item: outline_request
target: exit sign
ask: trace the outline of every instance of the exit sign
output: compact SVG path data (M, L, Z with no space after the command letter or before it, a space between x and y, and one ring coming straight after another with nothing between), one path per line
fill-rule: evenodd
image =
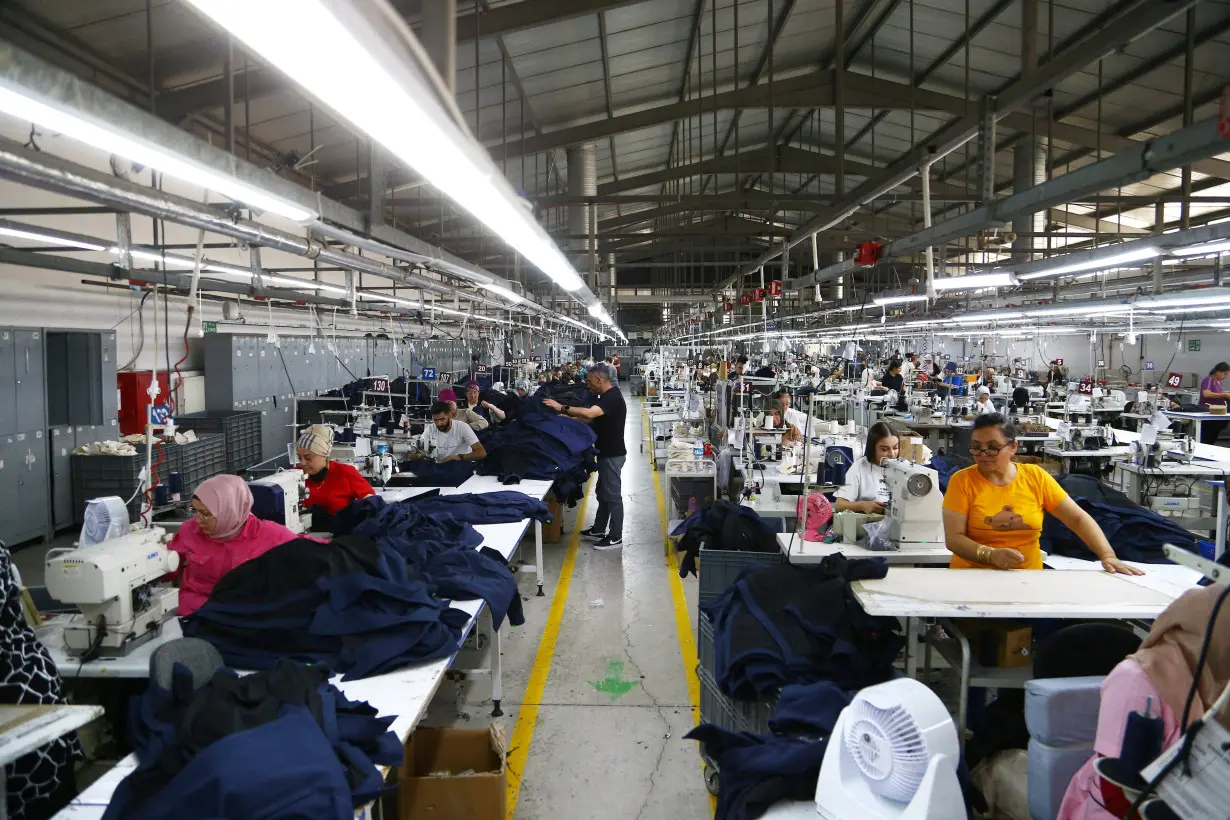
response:
M204 321L201 326L203 334L212 334L217 332L217 323L214 321Z
M1188 342L1188 352L1201 352L1201 340L1195 339L1189 339Z

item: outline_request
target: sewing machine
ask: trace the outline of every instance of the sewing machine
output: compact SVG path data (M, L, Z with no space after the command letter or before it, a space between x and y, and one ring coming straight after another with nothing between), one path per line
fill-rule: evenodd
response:
M306 529L301 510L302 501L306 496L306 475L298 469L279 472L267 477L249 482L249 487L253 496L253 513L259 518L281 523L293 532L303 533Z
M152 586L179 567L179 556L165 546L166 531L159 526L134 532L93 545L74 549L49 550L45 565L45 576L48 592L55 599L80 609L63 631L66 648L73 655L95 654L104 648L110 654L125 654L158 634L160 627L178 608L179 592L176 588Z
M377 444L376 452L366 457L363 463L362 474L383 486L398 472L398 459L391 450L389 444Z
M1114 440L1110 426L1096 425L1069 425L1066 430L1061 427L1059 431L1061 438L1061 445L1064 450L1081 451L1096 450L1111 446Z
M886 459L881 462L885 469L890 498L887 514L890 539L896 544L906 547L913 545L945 545L942 508L943 497L939 487L938 475L935 470L900 459Z
M1194 440L1190 437L1167 430L1161 430L1150 424L1145 424L1140 438L1132 443L1131 462L1148 468L1156 468L1163 462L1168 461L1186 464L1191 463L1194 453Z
M1094 409L1100 411L1121 412L1125 409L1126 403L1126 395L1123 391L1103 388L1095 388L1092 405Z

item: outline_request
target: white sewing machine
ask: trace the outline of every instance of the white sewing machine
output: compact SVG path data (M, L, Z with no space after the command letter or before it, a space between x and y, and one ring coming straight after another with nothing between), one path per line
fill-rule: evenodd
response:
M1075 451L1096 450L1111 446L1114 441L1113 432L1109 425L1069 425L1065 431L1061 426L1059 432L1061 436L1061 445L1063 449Z
M381 485L386 485L393 475L398 474L398 461L387 444L379 444L376 452L366 457L362 471L363 475L372 479Z
M301 509L302 500L306 497L306 476L301 470L293 469L279 472L267 477L249 482L249 487L253 493L253 511L260 518L277 521L296 533L301 533L307 530Z
M900 459L885 459L881 463L885 468L890 500L886 516L889 524L889 537L894 543L906 548L913 545L941 545L945 543L942 508L943 497L939 487L938 475L935 470Z
M1115 411L1122 412L1126 405L1126 395L1123 391L1110 389L1099 388L1095 388L1093 403L1094 409L1105 411Z
M64 631L65 646L71 655L83 655L105 648L109 654L124 654L158 634L162 623L169 619L178 608L179 592L176 588L152 586L160 579L179 568L179 556L165 546L166 531L159 527L136 531L87 547L49 551L45 566L45 578L48 591L54 599L80 608L82 615L74 615Z

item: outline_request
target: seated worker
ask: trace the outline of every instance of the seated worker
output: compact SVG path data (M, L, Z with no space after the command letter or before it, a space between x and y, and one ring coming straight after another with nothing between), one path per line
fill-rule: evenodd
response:
M777 410L782 422L790 428L791 440L801 440L803 436L803 430L807 423L807 416L802 412L791 408L792 400L788 390L780 389L772 394L772 406Z
M1210 370L1209 375L1201 381L1199 403L1207 405L1225 407L1230 396L1223 388L1223 382L1230 374L1230 364L1223 362L1219 362ZM1201 426L1201 444L1215 445L1226 426L1230 425L1230 421L1205 421Z
M419 439L420 451L409 454L409 458L420 458L433 457L437 463L457 461L480 461L486 457L485 449L469 425L454 418L452 408L448 402L436 401L431 408L433 425L426 427Z
M902 361L894 359L888 363L886 373L880 380L880 385L886 389L896 391L897 395L896 409L903 412L907 407L905 387L905 382L902 372Z
M506 417L505 412L495 405L487 401L480 401L480 388L477 382L470 381L465 386L466 406L463 410L467 411L465 415L460 415L463 411L459 410L456 417L469 424L476 430L484 429L492 423L503 422ZM475 421L481 421L482 425L478 426Z
M333 462L330 457L333 443L333 430L325 425L312 425L303 431L296 443L300 469L306 474L307 497L302 505L304 509L315 507L332 516L354 501L374 494L373 488L354 466L341 462Z
M488 421L469 407L458 405L455 391L447 388L440 391L437 399L447 403L454 417L470 426L474 430L485 430L489 425Z
M788 445L801 441L803 437L798 428L785 422L781 412L776 406L769 408L766 412L766 427L768 421L771 421L774 428L783 430L781 444Z
M891 498L882 461L887 458L897 458L899 454L899 438L887 423L879 422L869 427L863 457L857 460L847 473L846 482L835 494L835 512L852 511L869 514L885 512L885 506Z
M1120 662L1102 682L1093 756L1079 769L1069 782L1056 820L1112 820L1125 816L1132 802L1120 787L1100 777L1094 765L1101 758L1119 758L1122 754L1125 727L1131 712L1147 712L1162 719L1161 748L1170 748L1179 738L1189 691L1195 690L1188 719L1201 718L1230 680L1230 612L1223 607L1214 623L1210 623L1221 586L1195 587L1172 602L1155 622L1137 651ZM1195 669L1206 631L1211 633L1208 656L1199 681L1195 681Z
M191 501L195 517L183 524L169 544L169 548L180 554L180 567L175 574L180 581L179 615L190 615L202 606L219 580L234 567L259 556L269 549L300 537L281 524L257 518L251 511L253 498L247 483L236 475L217 475L202 482L193 493Z
M1072 530L1100 560L1105 571L1131 575L1144 574L1120 561L1095 520L1072 500L1052 476L1036 465L1013 463L1018 448L1016 423L998 413L977 416L973 426L970 453L976 464L952 474L943 502L943 516L947 548L953 553L950 568L1043 569L1043 557L1039 542L1045 513L1049 513Z
M997 413L997 409L990 399L990 389L985 386L980 386L977 392L977 398L972 407L973 414L978 416Z

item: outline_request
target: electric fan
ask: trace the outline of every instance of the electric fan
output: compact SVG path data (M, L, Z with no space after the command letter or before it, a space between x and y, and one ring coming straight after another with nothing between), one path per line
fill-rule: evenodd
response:
M123 500L116 495L88 500L83 525L80 535L78 546L83 547L95 545L128 533L129 523L128 511Z
M817 785L816 804L819 815L827 820L947 820L965 816L964 802L956 774L960 751L955 725L943 703L926 685L911 679L903 678L863 689L840 715L827 748Z

